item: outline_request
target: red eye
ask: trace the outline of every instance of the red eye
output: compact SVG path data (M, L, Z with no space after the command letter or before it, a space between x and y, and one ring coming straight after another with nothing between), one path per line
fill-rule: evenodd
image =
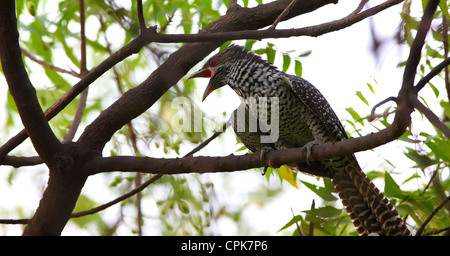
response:
M215 59L211 59L209 62L209 64L210 66L214 66L216 63Z

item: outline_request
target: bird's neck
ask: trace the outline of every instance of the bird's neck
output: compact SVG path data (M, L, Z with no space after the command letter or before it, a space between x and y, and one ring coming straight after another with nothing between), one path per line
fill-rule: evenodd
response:
M275 89L274 86L275 82L280 79L282 73L269 63L265 62L252 62L241 60L231 67L227 76L227 82L232 89L241 97L245 99L249 97L266 97L270 96L270 92Z

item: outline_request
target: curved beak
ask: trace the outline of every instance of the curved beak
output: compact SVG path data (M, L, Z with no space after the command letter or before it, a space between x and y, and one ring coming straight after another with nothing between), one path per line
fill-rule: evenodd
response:
M187 81L193 78L202 77L210 78L214 75L214 71L212 69L206 68L205 69L201 69L198 71L192 74L188 77L186 81ZM207 87L204 92L202 99L202 103L208 95L213 91L212 86L213 85L209 82Z

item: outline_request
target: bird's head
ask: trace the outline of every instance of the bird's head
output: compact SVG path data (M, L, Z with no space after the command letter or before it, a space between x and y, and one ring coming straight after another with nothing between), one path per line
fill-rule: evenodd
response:
M218 53L209 59L200 70L190 75L187 80L198 77L204 77L211 78L206 89L203 94L202 101L212 92L217 89L222 87L227 84L226 78L230 69L234 63L238 60L243 58L249 52L237 45L233 45Z

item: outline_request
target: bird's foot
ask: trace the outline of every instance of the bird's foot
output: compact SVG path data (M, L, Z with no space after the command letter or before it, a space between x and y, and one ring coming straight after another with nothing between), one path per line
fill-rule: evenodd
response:
M264 165L264 169L262 173L263 177L265 175L267 170L269 166L268 166L264 164L265 155L268 151L269 152L273 150L271 147L263 147L261 150L260 156L260 160L263 165Z
M320 139L316 139L312 141L305 144L304 148L305 148L307 152L306 161L307 165L310 166L309 160L311 155L312 149L313 146L318 145L323 143L324 142Z

